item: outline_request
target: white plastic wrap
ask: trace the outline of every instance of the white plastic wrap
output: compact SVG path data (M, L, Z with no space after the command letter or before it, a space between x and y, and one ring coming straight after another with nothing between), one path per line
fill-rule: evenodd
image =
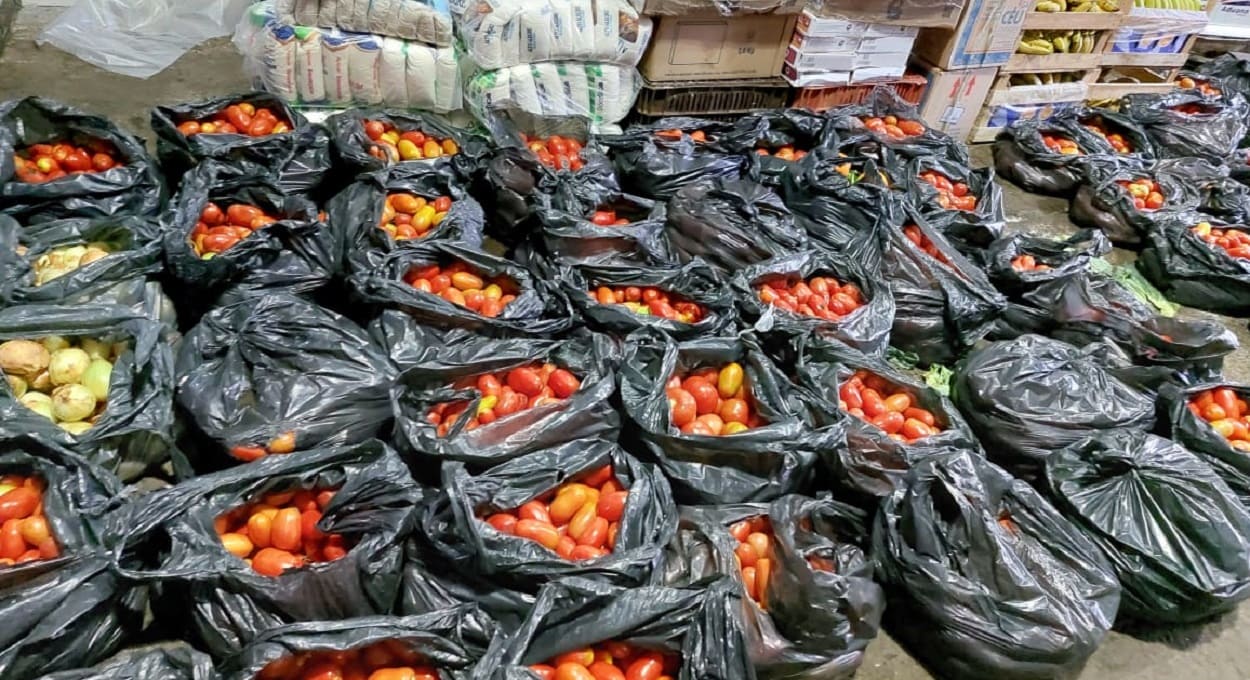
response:
M162 71L193 47L208 39L229 35L247 8L249 0L200 0L196 2L172 2L168 0L78 0L44 29L37 38L38 45L51 44L105 70L133 77L148 78Z
M469 57L482 69L490 70L550 61L584 61L629 66L638 65L652 33L651 19L642 15L626 0L475 0L461 9L457 26Z
M477 117L485 118L488 110L517 110L543 117L579 116L597 125L616 123L627 116L641 87L641 78L633 67L611 64L572 62L544 62L494 70L474 71L466 78L464 92L466 104Z
M269 2L253 5L236 31L234 42L244 57L244 68L260 88L295 104L314 106L382 106L444 112L460 109L462 102L458 64L454 47L436 48L417 42L370 34L283 24L275 19L273 6Z
M401 38L440 47L451 46L453 39L453 22L447 0L275 0L275 15L280 24L338 29L346 31Z

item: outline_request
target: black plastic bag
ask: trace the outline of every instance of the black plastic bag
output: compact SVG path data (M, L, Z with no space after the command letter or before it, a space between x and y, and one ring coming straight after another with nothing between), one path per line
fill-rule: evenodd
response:
M902 173L901 181L915 205L925 214L957 211L967 219L979 222L1000 223L1005 220L1005 210L1001 188L997 185L993 168L971 169L959 163L931 156L923 156L912 160ZM951 182L957 194L960 183L966 187L967 195L976 198L975 208L971 210L960 210L953 207L944 209L939 203L939 190L919 176L925 172L933 172L943 176Z
M400 132L418 131L437 141L450 139L459 147L456 154L418 161L400 161L399 165L406 167L449 168L461 179L468 180L474 176L490 150L490 145L486 139L460 127L453 126L445 117L417 111L352 108L328 117L324 126L329 130L334 158L351 176L384 169L395 164L370 154L369 150L374 144L366 134L365 122L374 121L391 124Z
M872 555L878 565L877 577L887 593L886 627L907 649L942 676L965 680L1015 678L1047 680L1069 677L1100 644L1115 619L1121 593L1114 571L1098 548L1032 488L968 451L935 454L915 464L904 486L885 499L876 518Z
M496 632L495 623L472 606L460 605L412 616L369 616L342 620L287 624L263 632L237 654L220 664L223 680L252 680L267 675L262 672L268 665L301 653L318 652L331 653L364 649L376 643L396 644L407 652L437 667L440 676L460 680L469 680Z
M828 114L833 120L833 128L851 136L867 136L904 158L909 159L925 156L936 156L967 166L969 162L967 146L942 132L936 131L924 123L917 107L901 99L891 87L876 87L865 104L836 109ZM882 118L894 115L900 122L909 121L920 124L925 130L917 134L893 137L879 130L869 129L865 124L865 118Z
M1141 179L1151 179L1159 185L1164 201L1162 209L1173 210L1195 209L1203 202L1193 177L1169 172L1158 172L1156 167L1133 159L1091 159L1084 164L1085 178L1073 197L1069 207L1069 216L1072 222L1083 228L1100 229L1115 243L1133 245L1140 243L1144 234L1150 230L1150 216L1158 210L1140 210L1135 207L1133 197L1119 182L1130 182Z
M330 138L325 129L311 123L287 103L272 94L255 92L207 99L196 102L156 107L151 111L150 124L156 136L157 155L170 190L177 189L185 174L202 162L211 159L230 164L254 164L265 168L285 193L305 195L318 200L331 196L336 187L325 185L331 169ZM225 110L228 106L242 103L270 109L279 120L288 124L291 131L258 137L241 134L207 134L185 135L177 128L182 122L206 120Z
M1048 120L1072 120L1089 132L1112 146L1115 155L1146 160L1155 158L1154 148L1144 128L1124 114L1110 109L1078 106L1067 108Z
M228 165L215 161L206 161L185 175L165 217L164 251L169 273L179 284L174 290L181 309L191 309L193 319L214 304L223 293L233 288L255 291L285 289L293 293L310 294L326 286L340 270L341 250L336 232L319 216L315 205L305 198L284 192L261 167L253 165ZM279 220L257 230L228 249L207 259L197 253L192 237L205 207L211 200L224 212L230 206L239 204L252 206Z
M59 444L128 481L155 471L170 459L174 422L172 407L174 380L173 356L162 324L123 307L91 304L87 305L26 305L0 310L0 342L17 339L38 340L52 336L67 338L82 337L110 343L125 342L129 346L114 363L111 373L106 409L91 428L78 435L71 434L44 416L22 405L10 382L0 381L0 437L31 434Z
M900 166L887 149L884 161L861 156L844 158L836 149L816 149L794 164L794 168L782 176L781 192L786 206L793 210L796 222L816 247L828 250L843 250L862 232L872 230L881 222L898 219L899 209L894 174Z
M357 176L355 181L331 200L327 206L328 219L341 239L344 269L352 269L358 265L366 266L370 258L361 254L366 250L378 250L386 252L431 239L457 241L473 247L480 247L483 238L485 219L481 206L454 177L419 164L407 163ZM443 220L418 239L396 240L380 228L390 195L397 193L409 194L425 199L429 204L440 197L449 197L453 202Z
M1250 394L1250 387L1241 384L1220 382L1185 386L1165 385L1160 391L1160 415L1159 432L1183 446L1206 462L1237 496L1243 506L1250 509L1250 455L1214 429L1211 423L1192 411L1190 402L1203 393L1219 389L1230 390L1236 399L1244 402Z
M1218 246L1208 244L1192 231L1194 227L1203 223L1216 229L1246 232L1250 227L1243 224L1230 224L1198 212L1186 211L1162 215L1155 219L1154 227L1147 235L1146 246L1135 263L1142 274L1170 300L1180 304L1236 316L1250 316L1250 259L1234 257Z
M161 227L155 218L130 217L60 220L22 227L9 217L0 215L0 252L23 253L11 258L0 257L0 300L9 305L32 304L82 304L90 302L125 306L175 327L177 314L154 277L161 269ZM85 245L104 242L110 248L108 256L88 263L54 278L40 277L41 270L54 270L65 261L62 254L52 255L56 250Z
M526 268L485 251L451 242L429 241L408 245L387 253L370 251L368 266L362 266L348 279L353 294L364 303L381 308L399 309L409 314L420 323L444 329L459 329L498 335L550 336L567 330L574 324L570 304L551 283L538 278ZM419 290L404 280L412 270L433 265L444 267L454 262L463 262L477 271L480 277L507 277L517 288L516 298L504 306L502 313L495 317L488 317L437 295Z
M894 302L890 289L881 278L882 254L878 237L880 232L872 231L842 252L811 250L774 258L744 268L735 274L731 282L736 301L743 311L744 321L750 322L754 330L763 335L801 336L809 334L836 339L862 351L876 353L883 352L888 343L895 312ZM857 287L864 302L858 309L837 320L828 320L788 311L762 301L757 287L774 278L798 278L805 281L815 276L833 277L843 284L850 283Z
M483 594L476 596L477 604L505 620L523 618L532 605L539 589L544 583L576 575L599 582L627 588L653 584L665 547L676 529L677 513L668 484L657 468L640 463L615 444L604 440L584 439L529 453L472 476L459 462L443 466L443 491L426 499L418 513L417 539L424 548L428 564L439 565L434 575L413 567L405 569L405 579L439 579L441 575ZM527 538L503 534L481 519L497 512L513 512L529 501L548 496L555 489L609 464L623 490L630 491L613 546L606 555L592 560L571 561Z
M589 328L621 338L640 328L655 328L678 339L720 334L734 327L737 320L737 313L728 282L719 271L712 268L698 258L683 265L638 266L626 264L611 264L558 267L553 278L561 284L565 293ZM653 316L650 312L638 313L619 303L604 304L594 297L600 286L612 288L626 287L655 288L700 306L703 316L696 322L690 323Z
M489 235L506 245L512 246L525 240L533 226L534 212L540 207L579 214L622 192L611 163L597 139L592 137L582 119L556 119L551 121L540 121L542 127L551 129L537 130L536 138L548 138L551 132L560 132L561 136L578 140L583 146L580 155L583 165L578 169L553 168L542 164L535 153L526 146L525 137L515 126L504 121L490 121L496 147L484 162L473 187L473 193L482 203L488 219Z
M1196 69L1197 73L1220 79L1235 91L1245 95L1250 95L1250 62L1232 53L1225 53L1200 64Z
M558 340L528 338L494 339L460 331L442 333L424 328L397 312L387 312L372 325L370 330L403 369L392 392L392 407L395 418L394 440L409 460L436 463L448 460L463 461L476 470L508 460L524 453L578 439L594 437L612 438L620 429L620 417L609 401L615 391L615 374L610 370L614 349L606 337L583 332ZM457 381L528 365L550 362L571 372L582 382L580 388L566 399L523 410L472 430L467 430L468 417L461 420L440 438L436 424L427 421L427 414L437 403L469 401L467 413L474 413L487 396L473 388L458 389L452 386Z
M792 384L761 350L750 332L736 337L709 337L680 343L652 331L638 331L626 339L625 354L620 363L620 396L630 422L622 441L640 446L659 464L672 483L676 499L681 503L710 504L771 500L781 495L802 490L809 482L819 451L844 445L842 428L832 427L816 432L807 421L806 404L800 401ZM671 376L705 366L720 368L731 361L742 365L754 409L766 424L726 437L681 434L670 422L670 405L665 386Z
M1231 330L1216 322L1200 320L1186 320L1162 316L1114 279L1084 274L1078 274L1044 284L1023 296L1023 303L1041 311L1046 323L1044 334L1078 346L1109 340L1126 352L1133 363L1142 366L1161 366L1200 379L1220 372L1225 357L1238 347L1238 340Z
M795 371L801 385L819 402L818 412L825 423L839 423L846 430L846 447L820 451L822 461L833 479L844 487L874 503L876 498L887 496L901 486L907 472L915 462L935 451L954 449L978 450L977 440L952 402L935 389L890 367L887 363L837 343L813 337L797 339ZM842 386L859 371L866 371L880 378L897 392L905 392L912 398L912 406L930 412L940 432L909 442L889 437L886 431L849 413L843 407Z
M1075 191L1083 176L1080 166L1085 156L1092 154L1115 154L1115 150L1104 138L1084 127L1075 118L1066 117L1042 121L1028 120L1017 121L999 133L994 143L993 150L997 174L1029 192L1068 198ZM1068 140L1078 145L1076 153L1058 153L1044 143L1045 136Z
M738 579L740 567L735 559L736 542L728 530L735 523L757 517L767 517L772 529L772 571L765 593L766 609L746 597L742 598L742 625L756 674L760 678L851 678L862 663L865 649L878 632L885 596L873 580L873 565L854 541L864 534L866 518L862 512L833 500L787 495L768 503L681 507L681 522L666 560L666 584L686 586L716 574Z
M581 212L568 212L553 205L539 206L536 211L543 248L549 256L563 262L578 264L597 264L620 263L649 264L674 261L674 257L665 235L667 211L665 203L626 194L604 196L602 204L586 208L579 206ZM594 223L594 216L600 209L613 211L617 218L630 221L625 225L602 225Z
M139 648L124 650L115 656L90 668L67 670L39 676L39 680L217 680L218 676L209 657L184 643L180 642L151 648Z
M1114 430L1094 434L1058 452L1046 462L1046 484L1058 510L1099 547L1113 566L1123 588L1122 614L1149 625L1196 622L1229 610L1250 595L1250 515L1223 481L1197 456L1174 442L1136 430Z
M1175 157L1198 157L1219 163L1236 149L1248 131L1247 116L1250 112L1244 98L1239 97L1216 101L1194 91L1175 91L1163 94L1131 94L1124 97L1121 107L1122 112L1145 129L1152 141L1155 152L1162 158ZM1195 113L1184 113L1183 109L1193 109Z
M774 109L746 115L738 121L739 126L758 131L758 135L747 154L753 164L749 175L766 186L781 187L783 175L795 169L795 160L776 155L778 151L788 147L791 151L806 154L817 148L837 148L840 137L833 128L829 117L801 109Z
M737 124L721 123L698 118L670 117L646 125L633 127L623 135L605 137L602 142L610 149L616 171L625 191L656 200L671 199L688 186L706 181L732 181L746 178L749 174L752 145L765 126L763 119L741 118ZM701 139L694 137L694 133L701 133Z
M130 537L122 552L140 554L154 551L157 562L134 573L155 583L157 594L154 611L171 625L183 624L216 659L229 656L266 630L285 623L390 613L398 597L403 552L401 543L411 527L413 507L422 493L396 453L377 440L351 446L306 450L292 455L270 456L248 465L196 477L139 498L116 516L116 529ZM350 548L342 558L291 569L276 577L264 576L225 549L215 527L215 518L241 506L260 501L268 493L337 489L316 528L343 536Z
M1101 230L1083 228L1065 240L1059 241L1016 233L993 241L985 253L986 270L992 283L1008 297L1007 305L990 336L994 339L1011 339L1027 333L1044 333L1051 327L1050 311L1023 301L1029 293L1051 282L1088 272L1092 261L1111 251L1112 245ZM1017 269L1017 264L1024 268L1026 263L1020 258L1031 258L1035 265L1044 265L1047 269Z
M807 244L807 238L780 196L762 185L745 181L724 181L718 180L696 183L682 189L669 201L666 233L678 259L685 262L699 256L714 267L733 272L744 266L803 249Z
M163 201L161 180L142 141L104 118L38 96L0 102L0 211L28 224L74 217L91 218L130 215L156 215ZM34 144L76 141L87 142L97 140L110 143L116 152L119 166L103 172L73 174L40 184L20 182L15 178L14 153Z
M484 680L519 680L533 676L527 666L544 663L561 654L612 640L680 656L680 669L670 675L678 680L747 680L753 676L748 649L736 616L741 604L737 586L726 578L685 588L653 586L622 588L573 576L544 586L522 625L484 660L478 676Z
M905 351L916 353L922 365L949 363L990 332L997 318L1006 307L1006 301L994 288L981 270L965 258L917 212L909 210L908 224L903 227L884 225L887 241L883 271L895 300L895 313L891 336L891 344ZM927 241L938 256L933 255L914 241L917 237L923 245Z
M89 666L107 657L141 629L148 593L140 583L121 574L122 565L108 550L119 536L108 529L106 518L122 485L107 472L60 447L32 437L5 438L0 460L0 474L38 475L46 484L42 498L44 513L61 553L58 558L0 567L0 615L6 623L0 641L0 677L4 680L26 680L46 673Z
M951 385L952 398L982 442L991 459L1018 476L1032 479L1051 454L1097 431L1121 428L1149 431L1155 423L1154 402L1117 378L1085 350L1037 335L1024 335L1017 339L992 343L971 353L956 369Z
M365 332L344 317L294 296L276 294L246 298L211 312L187 333L177 353L177 400L187 423L195 426L194 446L183 447L196 470L213 470L237 461L223 454L227 451L241 461L263 454L270 443L282 442L299 450L320 446L357 443L377 436L391 416L389 394L396 372L393 364Z

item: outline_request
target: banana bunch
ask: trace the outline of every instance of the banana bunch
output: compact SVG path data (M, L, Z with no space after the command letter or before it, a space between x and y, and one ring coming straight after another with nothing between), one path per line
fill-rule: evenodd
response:
M1205 4L1204 0L1134 0L1134 6L1153 9L1183 10L1186 11L1205 11Z
M1053 13L1063 12L1106 13L1118 11L1118 6L1115 0L1075 0L1071 3L1066 0L1040 0L1035 4L1034 11ZM1200 2L1203 0L1135 0L1135 2Z
M1030 73L1014 74L1010 77L1009 84L1012 86L1025 86L1050 85L1077 82L1082 78L1080 72L1050 72L1048 73Z
M1046 55L1060 53L1093 53L1096 41L1096 32L1092 30L1078 31L1025 31L1017 48L1017 53L1036 55Z

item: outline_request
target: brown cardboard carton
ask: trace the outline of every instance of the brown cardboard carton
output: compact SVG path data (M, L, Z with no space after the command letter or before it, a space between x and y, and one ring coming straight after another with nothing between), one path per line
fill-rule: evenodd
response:
M942 69L978 68L1005 64L1017 48L1025 19L1032 10L1036 0L968 0L958 23L953 29L937 28L923 28L918 35L913 52L916 56Z
M838 16L859 22L880 23L919 27L954 27L958 22L964 0L812 0L812 12L818 16Z
M725 16L761 14L797 14L803 10L807 0L646 0L643 10L643 14L655 16L680 16L703 13L719 14Z
M657 17L650 46L638 68L649 82L760 78L779 76L795 26L795 15L768 15L729 17L707 13L693 16L671 16Z
M919 110L920 116L929 127L947 133L957 140L966 141L969 137L997 76L998 67L957 70L943 70L928 64L914 62L913 66L928 79L928 86Z

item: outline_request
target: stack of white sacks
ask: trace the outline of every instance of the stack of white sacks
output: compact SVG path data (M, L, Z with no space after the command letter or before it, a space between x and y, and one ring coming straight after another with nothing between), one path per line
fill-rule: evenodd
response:
M639 10L625 0L462 0L451 7L464 52L460 65L465 82L464 93L466 106L480 117L492 109L518 110L545 117L580 116L600 125L618 122L629 113L642 83L636 68L651 35L650 19L639 14Z
M461 109L462 99L459 66L454 43L452 16L445 0L268 0L251 6L234 39L245 59L245 67L261 88L295 104L311 106L379 106L445 112Z

